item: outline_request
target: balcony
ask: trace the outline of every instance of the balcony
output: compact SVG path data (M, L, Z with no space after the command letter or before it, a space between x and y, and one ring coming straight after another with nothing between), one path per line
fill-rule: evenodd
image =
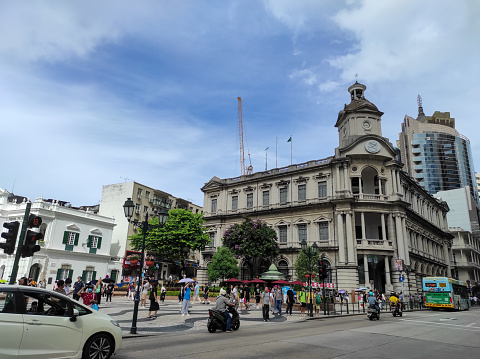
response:
M387 250L392 251L394 250L392 242L390 241L378 239L356 239L357 245L357 250L359 249L372 250Z
M354 194L353 197L355 200L370 201L384 201L388 200L388 196L387 195L379 194L365 194L361 193L363 194Z
M216 247L212 246L206 246L204 250L203 249L202 254L215 254L216 252Z

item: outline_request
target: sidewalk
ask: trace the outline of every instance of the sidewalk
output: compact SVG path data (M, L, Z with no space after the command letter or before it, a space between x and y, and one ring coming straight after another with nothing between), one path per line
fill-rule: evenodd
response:
M196 330L207 331L208 309L216 306L214 301L208 304L192 303L189 316L182 316L180 312L181 306L177 300L166 300L164 304L160 304L160 309L157 313L157 319L147 319L149 305L150 301L147 300L147 308L139 307L137 323L137 335L130 334L130 330L132 323L134 302L123 297L118 296L112 298L112 302L105 303L103 297L100 307L100 311L109 315L119 323L124 337L133 337L141 335L152 335L162 333L174 332L190 330ZM241 324L240 328L244 329L250 327L260 325L270 325L275 323L292 322L307 320L308 316L301 316L299 311L293 313L293 315L286 315L283 311L281 316L275 316L270 313L270 322L264 322L262 314L262 308L256 309L255 305L250 305L251 310L247 312L243 306L243 311L239 311Z

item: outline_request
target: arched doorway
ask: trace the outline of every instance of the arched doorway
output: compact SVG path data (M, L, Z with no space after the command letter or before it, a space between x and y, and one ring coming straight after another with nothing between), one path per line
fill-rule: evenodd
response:
M288 264L286 260L280 260L278 263L277 267L278 271L284 274L286 278L288 276L289 272Z
M250 269L248 263L249 262L244 262L242 266L242 278L240 279L246 280L250 280Z
M36 263L31 266L30 269L29 273L28 278L33 278L33 280L37 282L39 277L41 268L40 264Z

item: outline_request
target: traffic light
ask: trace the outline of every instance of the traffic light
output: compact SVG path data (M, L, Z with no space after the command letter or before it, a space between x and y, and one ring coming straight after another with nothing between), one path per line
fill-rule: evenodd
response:
M36 243L43 238L43 234L35 231L27 230L24 243L21 249L21 254L23 258L33 256L36 251L37 253L40 249L40 246ZM38 228L42 223L42 218L37 216L31 213L28 220L28 228Z
M319 278L323 280L323 279L327 278L328 274L327 262L326 262L321 259L319 259L318 262L318 266Z
M20 223L17 221L14 222L5 223L4 222L3 227L8 229L8 232L2 233L1 236L2 237L6 239L6 243L0 243L0 248L3 248L5 254L7 254L12 255L15 251L15 247L17 239Z

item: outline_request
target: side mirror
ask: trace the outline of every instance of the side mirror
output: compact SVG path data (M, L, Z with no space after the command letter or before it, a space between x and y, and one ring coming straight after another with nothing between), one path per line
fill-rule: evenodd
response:
M75 322L76 321L78 316L79 316L79 311L77 309L73 309L72 317L70 319L71 322Z

